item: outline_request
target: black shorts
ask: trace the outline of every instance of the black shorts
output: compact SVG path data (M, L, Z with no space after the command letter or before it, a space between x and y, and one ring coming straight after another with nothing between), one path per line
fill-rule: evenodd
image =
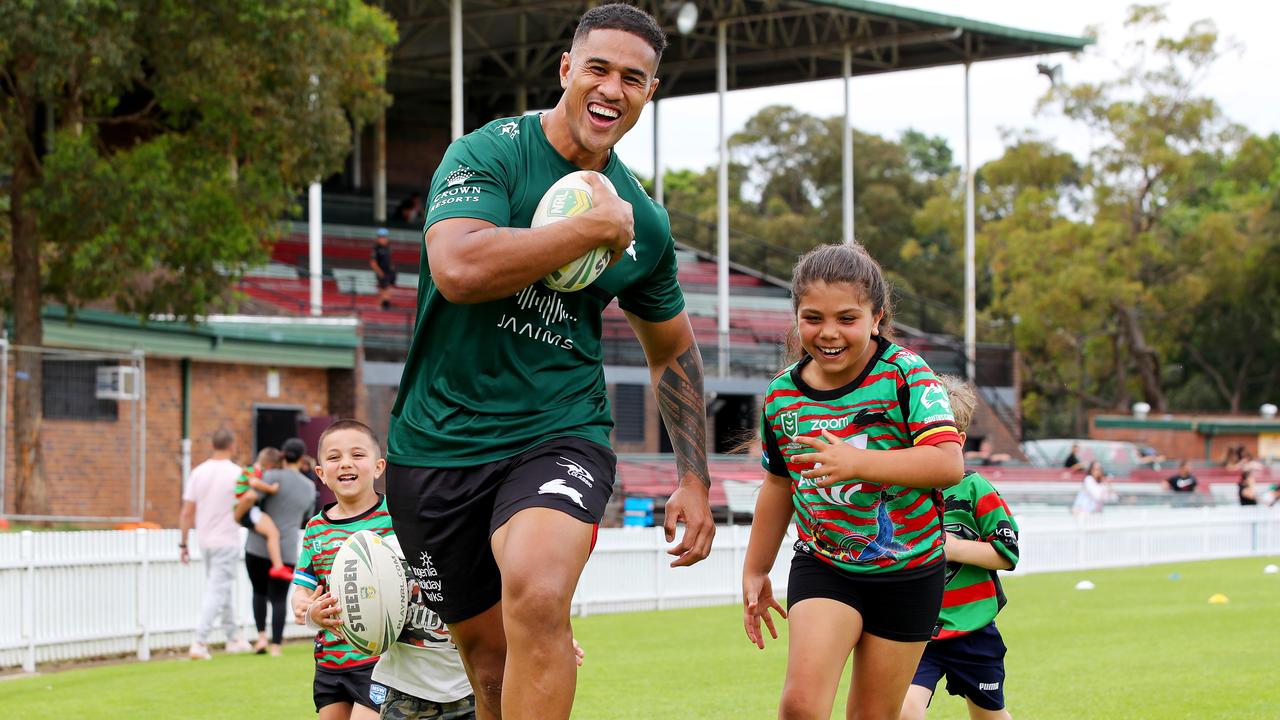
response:
M384 270L382 275L376 278L377 286L380 289L388 288L394 285L396 280L397 275L394 270Z
M375 710L379 710L379 704L371 700L372 674L375 664L371 662L359 667L341 671L334 671L316 667L313 685L313 697L317 712L323 707L336 703L348 703L359 704Z
M993 621L983 628L968 634L943 640L935 640L928 643L911 684L934 690L938 681L945 676L947 680L946 689L949 694L966 697L981 708L997 712L1005 707L1004 694L1005 671L1004 662L1006 647Z
M387 464L386 481L388 508L409 569L411 582L416 582L427 606L449 624L476 616L496 604L501 598L501 580L489 541L492 534L519 511L534 507L557 509L585 523L598 526L613 488L617 456L607 447L578 437L555 438L510 458L466 468L420 468Z
M257 520L261 518L262 512L259 506L255 504L249 507L239 520L239 524L247 529L255 531Z
M374 697L381 699L380 720L472 720L476 719L474 696L470 695L452 702L436 702L415 697L399 691L389 686L383 686L375 682L373 686L374 690Z
M881 576L860 576L843 571L807 554L797 552L791 564L787 594L789 608L807 598L827 598L849 605L862 616L864 631L886 639L901 642L922 642L930 639L941 607L945 582L945 563L939 561L933 565Z

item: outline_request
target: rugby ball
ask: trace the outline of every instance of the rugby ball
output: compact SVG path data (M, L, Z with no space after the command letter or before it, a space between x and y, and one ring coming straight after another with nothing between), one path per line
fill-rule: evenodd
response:
M548 189L537 206L531 222L531 227L536 228L581 215L593 207L592 191L585 178L589 174L596 175L610 191L616 193L616 189L606 175L593 171L576 171L561 178ZM547 287L560 292L574 292L589 286L608 266L613 254L610 248L603 246L594 249L547 275L542 281Z
M359 652L371 656L381 655L396 641L405 623L408 600L406 577L395 538L385 538L369 530L360 530L349 536L336 553L330 572L330 591L336 598L342 622L336 631Z

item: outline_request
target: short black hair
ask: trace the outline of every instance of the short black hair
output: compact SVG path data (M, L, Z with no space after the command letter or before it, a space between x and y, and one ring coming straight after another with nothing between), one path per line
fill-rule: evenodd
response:
M294 437L286 440L283 444L281 450L285 461L291 463L298 462L302 456L306 454L307 450L305 442L300 438Z
M355 430L364 433L372 441L374 450L381 454L381 450L379 438L373 429L366 424L358 420L349 418L343 418L335 421L328 426L321 434L317 443L318 451L322 448L325 440L332 433L343 430Z
M652 47L656 55L656 61L660 61L667 44L666 36L655 19L645 11L624 3L611 3L592 8L582 15L573 38L574 46L593 30L618 30L630 33L640 38Z

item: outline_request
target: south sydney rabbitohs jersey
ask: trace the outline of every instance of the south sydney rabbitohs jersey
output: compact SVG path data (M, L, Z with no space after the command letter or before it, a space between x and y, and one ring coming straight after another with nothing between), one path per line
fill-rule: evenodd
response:
M583 291L558 293L537 281L509 297L475 304L449 303L433 282L427 253L422 253L416 330L391 418L387 459L397 465L420 467L462 467L508 458L550 438L576 436L608 446L613 423L604 379L602 342L604 309L616 298L620 308L648 322L664 322L684 310L684 299L676 279L677 266L667 213L647 196L635 177L612 152L603 171L633 211L636 238L620 260ZM496 120L452 143L432 179L426 223L428 229L441 220L465 218L487 221L498 227L527 228L544 192L561 177L579 170L556 151L543 132L539 115ZM491 252L503 253L502 242L519 242L518 232L493 245Z
M961 483L943 491L945 505L944 526L946 532L965 540L990 543L998 553L1010 562L1012 571L1019 559L1018 526L1008 505L988 480L976 472L967 472ZM996 571L972 565L948 562L944 597L937 627L934 632L934 639L947 639L979 630L993 621L1006 599Z
M379 501L367 511L351 518L331 519L327 515L336 505L331 504L309 521L305 527L302 550L295 570L293 583L309 591L320 585L329 586L329 577L333 562L338 550L349 536L361 530L369 530L382 537L395 539L385 497L379 496ZM322 629L316 634L314 642L314 654L316 665L327 670L340 671L366 666L377 661L377 657L362 654L343 639L341 635Z
M812 359L807 356L781 373L770 385L762 414L763 467L773 475L791 479L798 537L795 551L809 554L842 570L861 575L880 575L929 566L943 560L941 494L934 490L868 482L856 479L821 489L799 473L812 466L801 456L812 451L793 439L801 435L819 437L825 429L856 447L890 451L917 446L959 441L946 390L919 355L878 337L876 351L864 371L846 386L831 390L814 389L802 379L802 369Z

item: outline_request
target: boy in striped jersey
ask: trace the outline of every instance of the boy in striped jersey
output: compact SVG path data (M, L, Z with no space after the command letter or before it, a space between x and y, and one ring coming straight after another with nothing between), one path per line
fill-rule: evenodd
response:
M901 710L901 720L923 720L938 681L945 675L949 694L965 696L971 719L1010 720L1004 701L1004 657L1006 648L993 620L1006 601L997 574L998 570L1013 570L1018 560L1018 526L1007 504L987 479L970 470L959 484L944 490L947 574L943 604L933 636L921 659ZM977 403L973 388L959 378L943 375L938 378L947 389L957 428L963 439Z

